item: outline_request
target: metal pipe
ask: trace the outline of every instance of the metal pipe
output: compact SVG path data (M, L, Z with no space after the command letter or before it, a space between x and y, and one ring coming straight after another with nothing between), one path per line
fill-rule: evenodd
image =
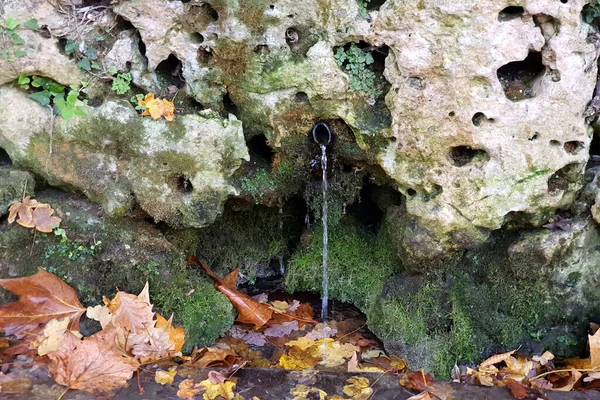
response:
M313 139L317 144L326 146L330 144L332 139L332 132L330 126L326 122L320 121L313 126L312 133Z

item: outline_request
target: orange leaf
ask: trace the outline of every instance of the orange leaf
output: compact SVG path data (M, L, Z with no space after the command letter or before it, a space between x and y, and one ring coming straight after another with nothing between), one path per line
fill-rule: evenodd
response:
M156 328L161 328L167 324L169 328L169 340L174 346L174 352L180 352L185 342L185 330L181 327L173 327L172 322L173 316L168 320L161 316L160 314L156 313Z
M514 380L510 378L507 378L503 381L510 390L513 396L518 399L526 399L528 398L528 394L526 386L520 382Z
M193 256L188 256L188 262L193 262L202 267L216 282L215 286L217 290L221 291L232 303L238 312L237 321L249 324L253 324L257 330L267 323L273 315L273 310L267 304L261 303L250 297L237 291L235 288L233 277L237 277L238 269L235 270L224 279L219 278L204 262Z
M200 368L211 366L221 366L230 367L234 364L235 358L235 354L232 350L214 347L207 347L202 349L194 348L189 360L186 364L192 366Z
M100 348L92 338L81 340L71 333L67 331L57 351L47 354L51 361L48 368L56 382L71 389L78 389L93 392L110 390L125 386L139 366L138 362L133 358Z
M150 116L154 120L158 119L162 117L169 121L173 121L175 108L173 103L165 99L154 98L154 94L148 93L143 100L139 100L138 103L139 106L144 106L147 108L142 112L141 116Z
M29 335L28 339L36 339L33 335L37 335L42 333L47 322L53 319L69 318L68 330L79 331L79 319L85 310L79 301L75 290L54 275L40 268L35 275L12 279L0 279L0 285L18 296L19 300L0 307L0 330L4 331L6 335L15 335L19 340Z
M46 233L51 233L53 229L59 226L61 221L61 218L54 216L53 217L54 211L49 204L39 204L33 211L32 217L34 226L39 232ZM24 226L20 219L16 222L23 226Z
M30 196L26 196L22 202L16 203L10 206L9 211L9 215L8 220L9 224L12 224L17 216L25 223L31 223L32 219L32 211L39 203L35 200L30 199Z
M517 351L515 350L504 353L495 355L491 357L490 357L484 361L479 365L479 368L483 368L487 366L493 365L501 362L507 359L511 356Z
M104 300L108 309L112 315L112 321L116 326L121 326L131 332L136 333L143 331L154 326L155 322L153 319L154 315L149 297L149 287L147 282L139 296L120 291L116 293L114 300Z

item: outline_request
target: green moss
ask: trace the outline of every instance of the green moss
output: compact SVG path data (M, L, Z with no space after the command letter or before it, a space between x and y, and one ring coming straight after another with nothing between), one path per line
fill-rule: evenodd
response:
M363 310L369 310L381 292L384 281L401 267L383 231L377 235L365 231L353 224L351 220L345 219L340 224L329 231L329 255L328 264L329 286L329 295L331 299L352 303ZM286 276L286 290L293 292L306 290L320 292L322 285L322 228L320 227L313 232L311 244L302 246L291 258Z
M15 202L20 201L24 195L34 196L35 180L32 174L25 171L22 171L8 167L0 167L0 216L4 215L8 210L9 206Z
M239 5L240 5L240 9L237 14L241 20L250 30L255 35L262 35L265 31L267 26L277 24L280 22L279 18L265 15L265 11L269 9L269 5L272 4L272 0L240 0Z

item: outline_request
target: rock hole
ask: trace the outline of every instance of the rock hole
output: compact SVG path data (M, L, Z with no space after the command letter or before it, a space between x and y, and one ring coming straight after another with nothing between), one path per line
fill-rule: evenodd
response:
M167 59L159 63L156 69L156 73L162 77L168 86L174 85L178 88L182 88L186 84L182 74L182 64L180 60L174 55L170 54Z
M353 166L350 164L344 163L342 166L342 172L347 173L351 173L353 170Z
M181 193L188 194L192 192L193 191L193 187L191 181L186 177L182 175L178 177L177 181L177 185L178 189Z
M534 134L530 137L527 139L530 141L537 140L539 138L539 134L538 132L534 132Z
M206 64L212 59L213 55L211 50L209 46L200 46L198 49L197 54L197 58L200 63Z
M479 149L474 149L469 146L457 146L451 148L448 154L449 158L454 165L460 167L464 166L471 163L479 161L489 161L489 154L485 150Z
M388 186L381 186L373 183L370 176L365 176L360 193L356 201L346 207L346 214L352 217L368 230L373 232L377 232L381 226L384 218L386 209L391 206L395 206L400 204L402 199L399 193Z
M297 29L293 27L291 27L285 30L285 38L286 42L290 48L294 47L299 41L300 37L299 33Z
M474 126L479 127L485 123L486 122L494 122L494 118L487 118L484 113L480 112L476 112L472 118L472 122Z
M309 103L309 99L307 94L304 92L297 92L294 98L297 103Z
M600 138L598 134L594 133L592 137L592 140L590 146L589 153L592 158L596 157L596 158L600 159Z
M0 167L5 167L10 166L12 165L12 161L5 149L1 148L0 149Z
M561 3L566 4L568 3L568 0L560 0Z
M254 50L253 50L255 54L269 54L271 51L267 44L261 44L256 46L255 46Z
M269 145L266 136L263 134L258 134L253 136L247 140L247 145L250 155L252 159L259 158L266 161L270 166L274 159L275 154L273 150Z
M223 105L224 117L228 117L228 114L232 114L237 117L239 115L238 108L232 100L228 91L223 97L223 101L222 99Z
M548 143L550 143L550 146L555 147L561 146L561 142L556 140L552 140Z
M503 22L511 20L522 17L524 13L524 8L520 6L510 6L505 8L499 13L498 17L498 21Z
M554 173L548 180L548 192L552 194L558 191L564 191L568 190L571 184L578 184L583 182L583 176L582 172L584 165L579 163L573 163L565 166Z
M449 117L453 117L457 114L453 111L452 111L448 113L448 114Z
M190 35L192 43L196 44L200 44L204 42L204 36L201 34L197 32L194 32Z
M269 8L272 10L275 9L275 5L271 4L270 6L269 4Z
M579 141L569 141L564 143L564 148L567 153L573 155L575 155L585 148L585 146L583 142Z
M212 22L216 22L219 18L219 15L216 9L211 5L207 3L204 3L200 8L204 15L206 15Z
M385 3L386 0L372 0L367 2L366 3L366 9L369 11L374 11L379 10L381 6Z
M414 197L417 193L416 190L415 190L411 188L410 187L407 191L407 195L410 197Z
M535 52L531 51L525 59L521 61L511 62L499 68L497 72L497 76L501 84L507 98L513 101L517 101L535 97L537 93L538 88L536 84L539 79L544 75L546 68L542 62L542 56L541 52Z

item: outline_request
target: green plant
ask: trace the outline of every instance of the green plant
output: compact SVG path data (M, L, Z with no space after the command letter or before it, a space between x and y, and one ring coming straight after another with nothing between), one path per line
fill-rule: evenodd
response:
M531 338L539 342L541 342L541 339L547 334L547 330L545 329L539 329L538 331L531 333L530 334Z
M98 57L98 53L96 48L90 46L86 48L82 51L77 43L69 38L65 44L64 50L66 55L74 55L78 61L77 66L83 70L90 72L94 69L95 70L100 70L102 69L100 65L97 61Z
M364 93L367 97L375 99L382 94L382 90L378 86L376 73L366 67L374 63L373 55L369 52L366 52L353 43L346 49L342 47L337 48L334 56L335 60L339 67L345 71L349 78L349 90Z
M558 342L559 342L565 345L566 346L577 346L578 344L577 340L576 340L569 336L562 335L557 337Z
M584 6L582 11L582 15L584 19L587 23L592 23L596 19L600 17L600 0L591 0L589 3Z
M112 86L112 90L119 94L124 94L130 90L130 85L132 78L131 73L124 73L120 74L117 74L117 76L113 78Z
M142 111L148 108L145 106L139 105L139 101L144 100L144 97L146 97L142 94L136 94L130 98L130 102L134 105L136 110Z
M368 18L367 4L372 0L356 0L359 10L361 16L366 18L367 16Z
M70 85L68 88L61 84L49 78L40 76L27 76L22 74L17 78L17 83L22 89L29 90L35 90L27 96L43 106L50 105L55 105L58 112L64 119L69 119L76 115L83 117L87 117L83 107L87 105L87 100L82 100L83 106L77 105L78 97L80 90L87 86L87 82L82 82L81 88L75 85Z
M139 266L138 269L148 276L149 275L151 275L158 276L160 271L159 272L160 264L156 262L149 262L149 263L142 265Z
M25 48L23 46L25 43L24 39L18 35L17 30L19 26L35 31L39 30L38 20L32 19L22 24L18 21L12 18L8 18L0 22L0 57L10 62L14 62L18 58L23 57L27 55Z

